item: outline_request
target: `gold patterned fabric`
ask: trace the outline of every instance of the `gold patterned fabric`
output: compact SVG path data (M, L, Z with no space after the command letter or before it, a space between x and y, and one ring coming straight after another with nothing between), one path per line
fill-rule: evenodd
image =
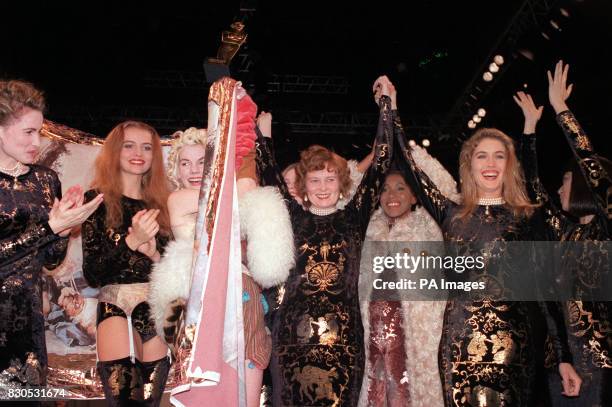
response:
M527 189L531 198L540 204L551 239L569 242L589 241L583 245L575 243L568 245L562 259L564 268L571 271L573 294L577 300L568 301L563 308L569 345L575 369L583 380L579 397L570 399L561 395L562 386L559 377L555 372L558 361L553 352L546 348L546 365L554 371L549 376L551 399L555 405L595 407L612 404L612 387L607 383L612 383L612 302L579 301L580 297L587 296L600 287L605 286L611 277L610 257L605 242L610 240L610 223L608 203L610 179L601 166L588 138L579 123L569 110L557 115L557 120L568 141L582 172L573 176L583 176L593 195L594 201L598 203L600 210L588 224L580 224L557 207L540 181L537 160L537 138L533 135L524 135L517 141L520 160L525 173Z
M571 359L566 341L560 335L565 328L559 312L559 304L551 303L497 301L490 298L472 300L463 298L451 291L446 305L439 357L445 405L449 407L532 406L547 397L541 372L537 367L543 364L541 356L547 328L554 340L553 347L560 360L567 361ZM445 197L424 173L416 166L406 142L403 132L397 132L396 138L405 159L403 163L410 185L424 206L441 226L445 240L452 243L449 248L455 255L479 256L484 243L497 242L498 253L488 260L488 269L497 272L490 278L503 280L511 277L512 270L494 266L495 258L502 258L507 247L503 242L541 239L542 227L540 217L519 218L505 205L478 206L472 215L463 220L455 218L461 207Z
M360 314L358 291L359 264L362 244L371 214L376 204L386 171L390 165L394 114L390 108L390 99L384 96L381 100L380 124L376 139L374 161L359 186L355 195L345 208L326 216L318 216L306 211L291 198L274 158L270 140L258 136L258 169L263 185L278 185L287 202L292 222L297 253L296 264L275 301L270 301L272 307L271 318L273 350L270 365L273 384L273 406L357 406L363 373L364 357L363 329Z
M48 224L48 214L56 197L61 199L61 185L55 172L42 166L30 165L29 171L17 177L12 177L0 172L0 386L45 385L47 362L42 305L41 274L43 266L53 270L63 259L67 248L67 239L60 238L52 232Z

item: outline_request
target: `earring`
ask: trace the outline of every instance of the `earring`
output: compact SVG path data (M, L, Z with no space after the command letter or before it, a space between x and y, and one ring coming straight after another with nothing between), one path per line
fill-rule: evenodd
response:
M339 194L339 198L340 200L344 199L344 197L342 193Z
M305 201L303 202L308 202L308 198L307 195L305 195L303 200Z

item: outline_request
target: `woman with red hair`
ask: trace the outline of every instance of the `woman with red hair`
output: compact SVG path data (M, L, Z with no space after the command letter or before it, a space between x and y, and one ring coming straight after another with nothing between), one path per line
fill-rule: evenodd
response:
M296 193L302 200L301 204L294 200L276 164L269 141L260 134L258 152L263 154L258 162L262 183L279 186L289 210L297 252L296 263L274 303L271 317L272 333L272 355L270 365L273 384L273 405L318 405L355 406L358 402L364 367L364 342L359 303L358 286L361 248L370 217L375 208L384 178L391 161L392 139L395 117L395 89L387 77L381 77L374 84L375 100L380 103L380 116L374 151L374 160L350 202L341 210L335 205L349 193L351 182L346 160L321 146L312 146L301 153L301 158L296 168ZM266 126L259 120L261 132L269 136L270 118L264 115L267 119Z
M85 194L88 201L102 192L106 201L83 225L83 272L91 287L100 287L97 323L97 368L108 404L114 406L125 406L141 403L156 406L160 403L170 365L165 343L157 334L149 315L149 306L146 301L149 289L149 277L153 263L159 261L160 255L171 234L166 203L169 191L165 175L160 139L154 128L142 122L126 121L116 126L108 135L95 165L95 174L91 190Z

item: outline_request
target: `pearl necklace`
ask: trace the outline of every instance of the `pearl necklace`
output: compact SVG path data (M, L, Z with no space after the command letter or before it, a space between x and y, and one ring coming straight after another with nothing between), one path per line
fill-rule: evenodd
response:
M12 168L7 168L0 166L0 171L6 174L15 178L22 174L25 166L21 162L17 161L17 164Z
M337 211L336 207L327 208L319 209L321 208L317 208L310 206L309 211L313 214L319 216L326 216L331 214Z
M486 206L497 205L502 205L506 203L503 197L497 197L495 198L479 198L478 203L480 205Z

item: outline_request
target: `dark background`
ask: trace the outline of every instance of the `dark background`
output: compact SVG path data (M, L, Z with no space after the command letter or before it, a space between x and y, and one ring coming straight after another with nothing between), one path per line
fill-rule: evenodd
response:
M222 32L236 19L244 20L249 37L241 55L234 58L231 67L233 76L242 80L260 108L272 111L275 122L274 133L281 165L297 160L299 150L316 142L327 146L350 158L361 158L368 152L374 133L377 108L372 101L371 85L378 75L386 73L397 86L401 116L411 138L432 140L430 149L454 174L460 141L472 132L465 124L480 106L488 111L480 126L498 127L512 135L522 131L522 114L511 98L513 92L525 88L546 108L538 129L542 178L552 192L558 188L563 167L571 156L547 100L546 69L552 69L559 58L570 63L570 80L576 86L568 103L602 155L611 156L607 118L611 114L612 2L604 0L459 1L419 0L400 2L369 2L363 6L353 2L317 1L302 2L266 1L165 2L158 6L150 2L89 1L83 2L29 2L2 6L0 77L26 79L46 91L49 107L47 118L102 137L118 122L132 117L150 122L164 135L191 126L205 127L208 86L202 65L206 58L216 56ZM322 92L276 92L270 83L287 80L292 75L313 76L342 84ZM493 81L485 84L481 77L494 54L502 54L506 62Z

